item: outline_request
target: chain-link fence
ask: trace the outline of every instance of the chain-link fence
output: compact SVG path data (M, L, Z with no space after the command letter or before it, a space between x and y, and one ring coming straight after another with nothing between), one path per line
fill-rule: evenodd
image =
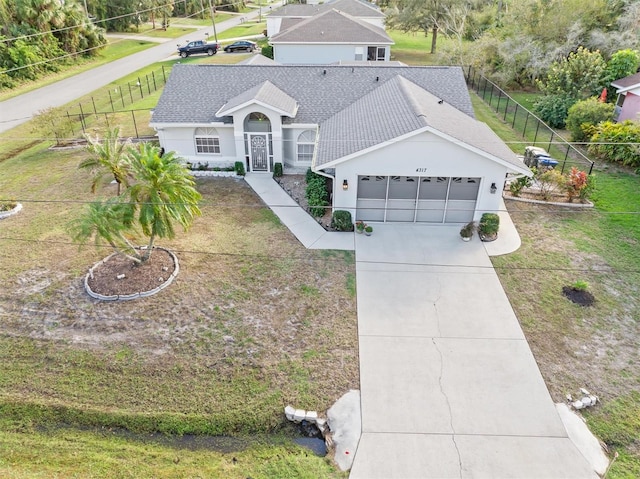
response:
M544 148L558 160L562 173L574 166L580 169L587 170L591 174L594 162L588 158L578 149L559 135L550 127L535 115L520 104L500 88L477 71L470 65L465 73L467 85L481 97L483 101L493 108L501 119L524 138L530 145Z

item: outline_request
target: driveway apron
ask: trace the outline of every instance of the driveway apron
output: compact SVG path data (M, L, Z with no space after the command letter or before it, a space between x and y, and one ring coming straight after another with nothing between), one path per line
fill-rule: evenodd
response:
M378 224L372 236L356 235L357 302L360 357L362 433L350 475L351 479L400 478L594 478L598 477L568 438L515 315L493 268L483 244L476 238L468 243L461 241L457 226Z

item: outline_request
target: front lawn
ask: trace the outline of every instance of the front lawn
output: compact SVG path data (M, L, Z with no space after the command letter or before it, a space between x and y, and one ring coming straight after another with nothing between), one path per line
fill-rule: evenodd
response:
M45 459L39 468L28 459L28 449L46 448L48 438L35 432L64 424L90 431L115 428L137 433L190 434L261 434L281 430L285 404L323 412L348 389L359 388L353 253L306 251L242 180L204 178L197 183L203 195L202 214L188 234L180 233L174 241L161 243L178 254L181 270L176 282L157 296L121 304L91 301L81 286L88 267L109 253L109 249L78 248L66 233L65 226L93 196L89 192L90 178L76 167L84 155L83 150L48 151L36 145L0 163L0 189L3 197L16 199L24 205L23 212L2 221L2 247L0 253L2 296L0 350L0 401L1 431L8 440L29 446L0 453L0 470L23 471L11 477L29 477L37 471L48 472ZM133 467L145 457L130 444L124 465ZM324 459L309 457L309 471L324 471ZM76 464L94 460L80 451L74 459ZM272 466L284 469L290 458L284 455ZM275 477L257 469L245 469L257 477ZM160 468L150 470L149 476L167 477ZM65 469L67 478L76 469Z

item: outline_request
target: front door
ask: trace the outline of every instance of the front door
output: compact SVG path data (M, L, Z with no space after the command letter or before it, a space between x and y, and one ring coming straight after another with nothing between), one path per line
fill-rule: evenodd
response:
M267 134L253 134L249 134L249 146L251 166L251 171L269 171Z

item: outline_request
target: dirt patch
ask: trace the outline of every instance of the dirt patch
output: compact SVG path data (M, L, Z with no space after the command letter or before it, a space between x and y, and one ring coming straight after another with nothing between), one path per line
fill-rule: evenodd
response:
M170 253L163 249L155 249L148 260L141 264L121 254L116 254L109 257L95 266L87 282L93 292L104 296L127 295L150 291L164 283L174 273L176 266Z
M583 306L592 306L595 301L595 297L588 291L568 286L564 286L562 289L563 295L576 304Z

